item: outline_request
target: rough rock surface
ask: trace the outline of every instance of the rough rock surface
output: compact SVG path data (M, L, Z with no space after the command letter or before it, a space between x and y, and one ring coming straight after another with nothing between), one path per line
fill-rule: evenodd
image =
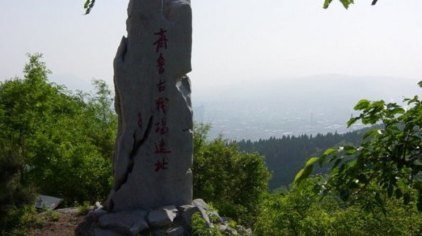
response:
M216 211L212 209L201 199L195 199L192 204L175 207L171 206L154 209L148 212L139 211L99 214L93 212L102 212L102 208L93 209L75 231L75 235L80 236L120 236L129 235L152 236L158 235L161 236L191 236L195 230L192 224L192 215L198 212L204 223L202 227L216 229L223 235L252 235L251 230L238 225L233 228L228 223L229 219L220 216ZM143 225L143 227L139 227L136 225ZM203 213L208 217L204 218ZM152 221L151 217L155 218Z
M148 224L145 219L147 212L140 210L135 210L133 211L127 211L111 213L105 214L99 217L98 222L100 227L107 229L112 229L123 234L128 235L134 235L149 228Z
M174 206L167 206L165 207L150 211L148 215L148 222L151 226L156 228L163 227L170 225L172 224L177 215L178 209Z
M104 207L111 211L120 211L136 209L149 210L168 205L183 205L192 203L192 175L191 171L193 146L192 141L192 112L190 96L190 81L186 75L191 69L191 34L192 30L190 0L130 0L128 10L127 30L128 34L127 38L123 37L114 62L116 99L115 104L119 119L115 156L113 162L113 174L114 179L113 188Z
M173 236L184 235L188 236L192 234L192 227L191 222L185 222L186 214L191 214L183 209L191 209L189 208L178 208L174 206L167 206L147 211L138 210L104 213L103 208L95 208L90 211L86 217L85 221L79 225L75 232L76 235L81 236L96 236L119 235L175 235Z

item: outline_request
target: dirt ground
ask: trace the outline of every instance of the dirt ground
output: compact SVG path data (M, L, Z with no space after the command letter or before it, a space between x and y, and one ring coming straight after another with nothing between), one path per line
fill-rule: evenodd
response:
M30 231L29 236L74 236L74 231L78 225L78 224L82 222L85 216L78 214L77 210L73 210L55 211L52 213L48 213L49 215L44 214L40 214L39 217L43 218L43 223L39 228L35 228Z

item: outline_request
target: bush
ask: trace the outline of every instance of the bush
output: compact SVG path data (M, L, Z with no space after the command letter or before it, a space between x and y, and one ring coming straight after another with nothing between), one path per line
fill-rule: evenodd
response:
M93 201L105 198L111 187L112 170L111 163L112 152L116 129L116 116L111 109L111 103L110 94L104 82L96 81L97 93L93 95L79 94L75 95L60 86L48 82L49 71L41 60L41 54L29 55L29 61L24 70L24 79L16 79L0 82L0 126L3 139L8 140L7 145L13 143L14 147L9 147L19 158L21 165L19 169L20 181L37 187L37 191L44 194L64 198L65 205L88 200Z
M209 126L205 125L200 125L195 127L194 138L194 158L193 171L194 175L193 182L195 198L202 198L217 208L221 215L234 218L239 223L245 225L253 225L254 219L259 211L259 204L262 198L263 194L267 191L270 174L264 162L263 157L257 154L245 153L239 151L238 147L219 138L212 141L207 141L206 136Z
M336 194L321 195L321 191L319 183L324 180L322 177L314 177L303 181L300 185L295 185L288 191L273 193L267 195L261 206L261 212L255 225L254 235L370 235L420 235L422 227L422 213L418 212L415 204L404 205L402 202L396 199L390 199L385 195L386 200L385 211L381 208L366 208L367 205L374 201L373 196L369 195L352 205L338 198Z
M298 183L311 174L313 167L316 163L324 164L328 162L331 166L330 176L324 186L327 192L331 191L338 192L340 197L344 200L352 202L358 200L374 193L375 204L382 207L384 203L382 195L386 193L388 197L400 199L406 204L415 201L418 208L422 212L422 153L421 149L422 137L422 102L417 95L413 97L404 99L405 108L395 103L387 103L382 100L376 101L360 100L353 109L362 112L356 117L352 117L348 122L348 127L360 121L364 125L373 126L364 135L361 143L358 147L348 146L327 149L322 156L309 159L305 166L296 176L295 182ZM416 197L410 197L417 191ZM422 88L422 81L418 85Z
M33 213L35 212L33 208L34 198L34 190L21 180L24 168L23 160L18 149L14 148L14 145L4 138L0 136L0 229L2 230L1 234L6 235L10 233L11 235L24 233L24 230L16 231L23 226L30 224L33 219Z

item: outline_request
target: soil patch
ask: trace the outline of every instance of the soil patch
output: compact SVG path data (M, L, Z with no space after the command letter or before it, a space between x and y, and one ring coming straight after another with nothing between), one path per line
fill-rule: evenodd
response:
M31 236L74 236L75 234L74 232L79 223L83 221L85 216L78 213L77 209L71 208L73 209L61 209L50 212L39 213L39 217L41 218L42 224L37 228L31 230L28 235Z

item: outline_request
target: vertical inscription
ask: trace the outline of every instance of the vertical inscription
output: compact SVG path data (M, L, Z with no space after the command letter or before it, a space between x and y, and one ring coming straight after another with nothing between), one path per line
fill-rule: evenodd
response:
M160 138L156 141L155 146L155 155L157 156L157 160L154 165L154 171L159 172L168 169L167 154L171 153L165 135L169 133L169 129L167 126L167 114L169 99L165 94L166 90L166 81L163 77L164 73L165 73L166 59L163 53L167 48L168 39L166 35L167 31L161 27L158 31L153 34L158 38L153 44L155 47L155 51L157 55L157 58L155 62L159 79L156 84L156 88L158 92L159 96L155 99L155 107L158 114L157 120L154 124L155 128L155 132Z

